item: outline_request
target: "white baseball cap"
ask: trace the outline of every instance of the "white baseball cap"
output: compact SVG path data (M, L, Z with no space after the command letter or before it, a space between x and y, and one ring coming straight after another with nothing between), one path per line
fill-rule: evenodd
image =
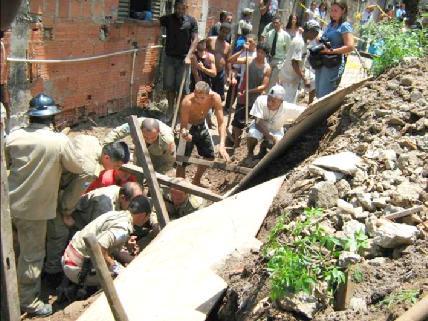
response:
M268 95L269 96L282 100L286 99L285 98L285 92L284 88L280 85L275 85L269 90Z

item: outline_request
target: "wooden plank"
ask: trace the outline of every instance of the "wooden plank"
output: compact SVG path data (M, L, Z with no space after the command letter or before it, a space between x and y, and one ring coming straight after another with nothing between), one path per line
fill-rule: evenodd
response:
M96 271L97 277L101 285L106 297L115 320L116 321L127 321L129 320L121 302L119 298L116 290L114 286L113 281L101 251L101 248L94 234L90 234L83 237L84 241L86 245L89 250L93 266L94 266Z
M146 144L143 138L141 130L136 116L132 115L128 117L128 123L130 127L131 136L135 147L134 152L135 150L138 165L142 166L149 186L150 192L154 205L159 224L161 228L165 227L169 222L169 218L167 210L163 199L155 172L149 154Z
M198 165L203 165L212 168L221 169L223 170L230 171L243 174L247 174L252 170L249 168L243 167L238 165L228 164L224 162L214 161L209 161L204 159L189 157L178 155L177 154L176 159L179 162L185 162Z
M417 213L423 210L423 206L418 206L400 211L384 216L383 218L392 220L395 219L401 218L409 215Z
M1 302L1 320L9 320L11 321L20 320L20 308L18 292L17 278L15 260L15 255L13 247L13 241L11 217L9 203L9 193L6 169L5 161L4 140L3 130L1 130L1 212L1 236L1 259L2 263L1 270L1 285L2 289Z
M191 194L193 194L215 202L219 201L224 199L224 197L213 192L205 188L195 185L194 185L189 182L181 180L183 179L172 178L162 174L156 172L156 177L159 183L166 186L173 187ZM121 167L121 169L134 175L139 176L146 176L144 171L141 167L134 165L130 164L126 164Z

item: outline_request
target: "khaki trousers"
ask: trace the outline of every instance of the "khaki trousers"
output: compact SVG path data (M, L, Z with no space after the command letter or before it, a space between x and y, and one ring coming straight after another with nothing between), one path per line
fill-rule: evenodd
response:
M47 220L28 220L14 218L13 222L17 230L18 239L20 248L20 252L18 260L17 271L20 305L27 311L35 310L43 306L44 303L39 299L41 288L41 275L45 254L47 224Z
M57 273L62 272L61 258L66 247L68 243L70 230L64 223L61 215L57 212L57 216L53 219L47 221L46 260L44 269L46 273L53 274Z

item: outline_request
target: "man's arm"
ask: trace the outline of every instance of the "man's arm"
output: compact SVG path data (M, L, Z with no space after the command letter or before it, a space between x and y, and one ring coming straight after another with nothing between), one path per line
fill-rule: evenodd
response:
M124 138L130 135L130 128L128 123L125 123L113 129L109 132L104 140L104 144L115 142ZM138 120L139 125L141 126L142 121L147 117L139 117Z
M181 103L180 114L180 135L187 141L191 141L193 137L189 134L188 127L190 115L190 108L191 102L187 95L182 101Z
M214 104L214 108L217 120L218 126L218 131L220 139L219 150L220 155L227 161L231 160L225 148L226 132L226 123L224 122L223 109L220 96L218 94L214 94L213 96Z
M187 54L184 61L185 61L185 64L189 65L190 63L190 58L193 53L196 49L198 41L199 41L198 36L198 32L196 20L193 18L192 25L193 25L192 30L192 40L191 45Z
M209 59L211 63L211 67L210 68L206 68L201 61L200 63L199 63L197 68L210 77L215 77L217 73L216 67L215 64L215 56L210 53L206 53L209 55Z
M270 140L272 140L275 144L276 142L276 140L274 136L270 134L269 130L268 129L268 124L265 120L258 118L256 118L256 122L255 123L256 129L260 131L263 135L265 139Z
M101 251L104 259L107 264L109 270L111 271L113 267L116 263L116 262L110 255L107 249L106 250L103 246L99 246L101 247Z

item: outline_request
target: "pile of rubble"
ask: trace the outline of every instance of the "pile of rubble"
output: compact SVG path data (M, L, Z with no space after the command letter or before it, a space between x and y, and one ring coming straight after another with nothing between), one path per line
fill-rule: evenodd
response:
M409 245L417 258L418 247L428 248L428 194L427 190L428 176L428 58L407 61L379 77L348 97L339 111L328 119L328 130L321 142L318 151L290 173L274 210L278 214L285 211L299 216L307 206L325 208L326 216L320 224L332 235L341 238L355 236L355 232L364 233L368 237L366 249L362 252L352 250L340 253L339 264L343 267L353 264L382 267L388 259L388 267L399 270L404 261L398 261L402 256L409 253ZM351 312L364 313L369 321L369 305L381 300L370 298L377 289L373 289L352 298L347 307ZM422 271L428 267L428 257L421 255L420 260L416 260L412 277L425 279L425 287L428 292L428 283ZM325 311L317 320L352 320L352 315ZM311 318L316 311L317 304L308 314L306 303L288 305L288 309ZM395 281L390 284L398 288L401 278L396 275L390 275ZM275 315L270 305L265 305L265 315ZM261 274L263 269L253 268L255 274ZM245 296L238 285L235 290ZM263 296L268 295L266 282ZM367 320L360 315L355 320ZM287 154L281 161L287 162ZM241 296L240 301L244 302L246 298Z

